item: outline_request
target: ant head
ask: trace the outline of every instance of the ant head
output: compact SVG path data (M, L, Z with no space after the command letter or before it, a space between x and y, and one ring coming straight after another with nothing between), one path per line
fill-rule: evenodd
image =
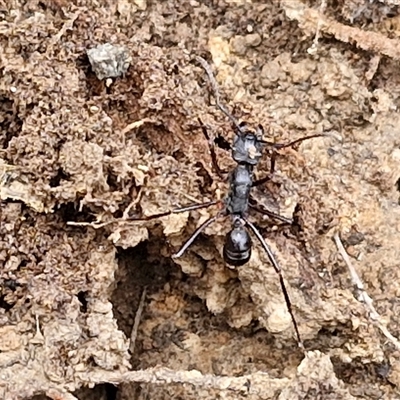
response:
M263 137L264 133L264 129L262 125L260 123L257 127L255 131L251 131L248 127L247 123L243 121L237 125L238 135L241 136L254 137L255 139L253 140L257 140L261 141Z
M251 165L256 165L261 157L262 153L262 138L263 130L260 124L255 132L248 129L246 123L242 122L238 127L238 132L235 137L232 149L232 156L234 160L238 163L243 163Z

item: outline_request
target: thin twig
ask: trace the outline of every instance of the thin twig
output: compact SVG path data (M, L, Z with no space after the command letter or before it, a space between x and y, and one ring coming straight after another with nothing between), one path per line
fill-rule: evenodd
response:
M81 222L69 221L68 220L67 225L72 226L89 226L93 228L94 229L100 229L109 225L114 224L122 224L130 222L132 222L132 218L130 221L129 219L129 215L128 215L132 207L138 204L141 198L142 192L142 188L140 188L139 192L135 199L127 206L123 213L123 214L122 218L118 219L114 219L109 221L101 222L96 221L94 222Z
M400 60L400 41L396 38L390 38L378 32L365 31L357 27L348 26L341 23L320 13L319 11L306 6L303 2L296 0L280 0L281 5L289 19L298 21L299 27L307 34L314 34L318 30L323 33L329 35L333 35L336 39L345 43L353 43L358 47L364 50L373 52L387 56L395 60Z
M126 208L123 213L122 219L125 220L129 218L129 214L130 210L140 202L142 194L142 188L144 187L140 187L139 191L136 197Z
M347 253L343 245L338 233L337 232L334 236L335 243L337 247L339 252L348 268L351 278L352 283L354 286L357 294L357 298L360 302L364 303L369 313L369 315L373 323L377 326L387 339L395 345L397 349L400 349L400 344L399 340L390 333L386 327L382 324L380 316L373 305L373 300L364 289L364 285L351 262L350 258Z
M313 54L312 55L316 54L318 46L318 42L321 35L320 33L321 27L321 20L318 20L316 31L312 46L307 50L309 54ZM320 14L323 15L325 11L327 3L327 1L325 0L321 0L321 2L319 10Z
M140 322L144 306L147 289L148 288L144 287L141 296L139 303L139 305L135 316L134 323L132 329L129 348L132 355L134 353L135 345L136 342L138 329Z
M100 229L106 226L116 223L130 222L131 221L119 220L110 220L112 221L102 222L103 223L97 222L81 222L71 221L67 221L67 225L72 226L89 226L93 228L94 229Z
M134 129L136 129L146 123L151 122L149 123L153 123L155 122L151 119L149 118L145 118L131 123L126 126L121 132L121 134L125 135L125 134Z
M290 380L287 378L271 378L268 373L258 372L240 377L228 376L218 376L210 374L203 374L199 371L195 370L185 371L177 371L166 368L158 367L143 370L133 371L122 373L111 371L93 371L89 373L77 373L76 378L88 385L95 384L100 384L105 382L117 385L121 383L135 382L159 384L172 383L188 384L198 388L218 390L258 395L265 394L265 388L273 392L281 390L289 384Z

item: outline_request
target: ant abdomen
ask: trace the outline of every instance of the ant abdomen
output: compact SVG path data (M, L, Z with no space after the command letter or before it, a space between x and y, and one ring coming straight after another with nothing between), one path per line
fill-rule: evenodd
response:
M230 265L238 267L243 265L250 261L252 244L250 236L246 229L242 226L238 226L240 227L236 227L227 234L224 245L223 252L223 256L226 263Z

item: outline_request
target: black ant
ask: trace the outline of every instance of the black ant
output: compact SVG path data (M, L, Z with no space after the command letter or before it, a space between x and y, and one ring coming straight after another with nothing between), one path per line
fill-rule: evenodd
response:
M291 317L299 346L304 348L293 312L291 302L284 281L281 269L276 260L269 246L253 223L248 220L247 215L249 208L285 223L292 224L292 220L265 209L260 209L249 203L250 193L252 187L258 186L268 181L275 168L277 150L287 147L291 147L305 140L326 135L317 134L301 138L286 144L277 144L261 140L264 132L260 124L255 132L247 128L245 123L238 123L235 119L220 102L219 91L211 68L203 58L196 56L195 58L202 66L206 72L212 86L217 107L230 119L235 129L235 138L230 148L233 160L238 164L229 175L230 189L225 199L196 204L141 218L131 218L135 220L149 220L171 215L209 207L213 205L218 205L222 208L216 215L211 217L198 227L177 253L173 254L173 258L180 258L199 235L204 230L218 219L230 216L232 221L232 229L226 236L223 248L223 257L226 263L236 267L244 265L251 259L252 242L247 228L252 231L264 249L270 261L279 277L280 283L287 307ZM271 159L271 168L269 176L255 181L253 179L253 172L263 154L262 152L265 145L270 146L272 150ZM213 168L222 179L227 177L219 167L213 143L210 138L204 125L199 118L200 127L209 144Z
M282 271L275 258L269 246L254 224L248 220L247 216L249 208L253 210L290 225L293 221L269 210L258 208L249 202L251 188L261 185L270 180L275 168L275 164L278 150L293 146L305 140L326 135L317 134L304 137L286 144L273 143L261 139L264 133L263 128L260 124L254 132L248 129L245 123L239 123L221 103L218 88L210 66L203 58L195 55L196 59L206 71L214 93L216 105L231 121L235 130L235 138L231 147L225 140L224 145L231 150L233 159L238 165L230 172L229 177L230 188L225 200L215 200L199 204L195 204L144 217L128 217L123 221L146 221L160 218L173 214L186 212L209 207L215 205L220 205L220 212L206 220L202 225L198 227L177 253L173 254L173 258L180 258L203 231L218 219L230 216L232 221L232 229L226 236L223 248L223 257L226 263L232 266L237 267L244 265L251 259L252 242L248 229L254 234L265 251L278 276L287 307L291 317L299 346L304 349L296 320L293 313L290 298L284 282ZM263 154L264 146L269 146L271 150L270 155L270 174L262 179L253 181L253 172ZM213 168L220 178L225 179L227 174L219 168L214 147L215 143L211 140L205 127L199 118L200 126L209 145ZM95 225L89 223L79 223L69 222L70 225L91 225L95 227L101 227L110 224L106 223ZM123 222L114 220L109 223Z

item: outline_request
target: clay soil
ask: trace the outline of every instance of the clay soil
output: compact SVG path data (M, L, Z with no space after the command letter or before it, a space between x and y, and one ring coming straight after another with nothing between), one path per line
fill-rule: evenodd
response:
M8 399L242 399L400 399L400 267L400 166L400 68L400 13L394 1L254 1L192 0L174 1L2 0L0 4L0 399ZM249 217L267 241L282 268L305 349L299 348L276 274L255 238L250 262L239 268L229 269L222 259L222 248L231 220L219 220L207 228L180 259L170 258L201 223L219 211L214 207L143 221L128 220L223 197L229 186L212 168L209 145L201 129L199 118L207 129L222 169L229 170L235 165L225 144L233 141L234 131L229 119L216 108L211 85L195 55L203 56L213 69L223 102L237 120L246 121L250 127L264 126L264 140L282 144L311 134L325 135L279 151L275 171L268 182L252 191L255 204L295 220L291 226L251 211ZM99 80L91 67L86 51L106 42L124 48L130 62L126 73L116 78ZM334 239L340 239L376 310L365 304L366 294L357 289ZM258 179L269 174L271 146L267 147L255 174Z

